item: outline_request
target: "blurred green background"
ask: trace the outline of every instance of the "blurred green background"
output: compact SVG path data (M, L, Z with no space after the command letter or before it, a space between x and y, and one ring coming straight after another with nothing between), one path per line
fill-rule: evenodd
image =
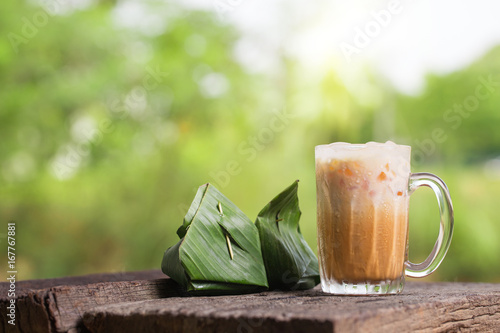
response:
M1 160L0 179L0 241L5 249L7 223L13 219L17 224L17 266L19 279L47 278L81 274L159 268L164 250L177 242L176 231L199 185L212 182L253 220L262 207L295 179L300 179L299 194L302 212L301 229L312 248L316 249L314 146L336 141L359 142L391 140L413 146L412 172L427 171L441 176L449 186L455 210L455 231L451 247L441 267L428 280L500 282L500 216L498 208L500 187L500 47L492 46L466 65L448 72L425 74L422 88L414 93L401 92L376 66L333 56L324 63L311 66L288 50L288 39L301 25L279 21L286 34L275 46L266 46L274 56L265 69L254 69L251 55L266 52L245 45L246 32L231 20L231 15L244 15L244 1L215 1L205 9L175 1L107 1L0 1L0 156ZM412 196L410 224L410 260L422 261L431 250L438 232L438 210L432 191L422 190ZM7 277L4 264L0 276Z

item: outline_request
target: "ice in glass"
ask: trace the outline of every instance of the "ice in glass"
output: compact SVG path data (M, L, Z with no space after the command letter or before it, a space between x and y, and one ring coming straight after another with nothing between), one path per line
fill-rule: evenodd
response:
M404 280L404 266L407 254L408 222L408 209L409 201L408 186L410 171L410 147L388 143L369 143L361 145L342 143L316 146L317 215L318 248L320 263L321 284L324 291L335 293L388 293L401 291Z

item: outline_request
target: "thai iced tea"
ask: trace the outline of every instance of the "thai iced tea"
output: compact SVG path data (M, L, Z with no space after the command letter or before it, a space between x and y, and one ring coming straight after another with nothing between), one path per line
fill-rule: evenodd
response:
M391 142L383 143L370 143L363 145L355 145L343 143L336 143L316 147L317 209L318 248L320 261L320 271L323 290L333 292L348 286L362 285L367 288L375 288L404 280L404 265L407 253L408 217L408 182L410 171L410 147L397 145Z

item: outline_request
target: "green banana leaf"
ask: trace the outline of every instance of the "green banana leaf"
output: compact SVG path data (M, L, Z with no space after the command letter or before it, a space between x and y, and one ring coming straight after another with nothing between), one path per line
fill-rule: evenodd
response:
M311 289L320 282L318 260L313 252L302 236L299 226L300 212L297 193L298 185L298 180L278 195L261 210L255 222L259 232L262 251L270 289L294 290Z
M182 286L191 294L208 295L235 294L260 291L268 288L266 275L257 228L245 214L211 184L205 184L200 187L177 233L181 240L175 245L165 251L162 262L162 271Z

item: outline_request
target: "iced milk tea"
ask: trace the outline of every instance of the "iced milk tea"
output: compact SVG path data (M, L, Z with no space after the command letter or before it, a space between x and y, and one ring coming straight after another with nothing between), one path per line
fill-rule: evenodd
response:
M407 251L408 219L408 184L410 147L397 145L391 142L383 143L369 143L365 145L355 145L343 143L336 143L316 147L317 212L318 247L323 290L335 292L336 288L353 287L354 293L357 285L364 288L376 288L404 279L404 264Z

